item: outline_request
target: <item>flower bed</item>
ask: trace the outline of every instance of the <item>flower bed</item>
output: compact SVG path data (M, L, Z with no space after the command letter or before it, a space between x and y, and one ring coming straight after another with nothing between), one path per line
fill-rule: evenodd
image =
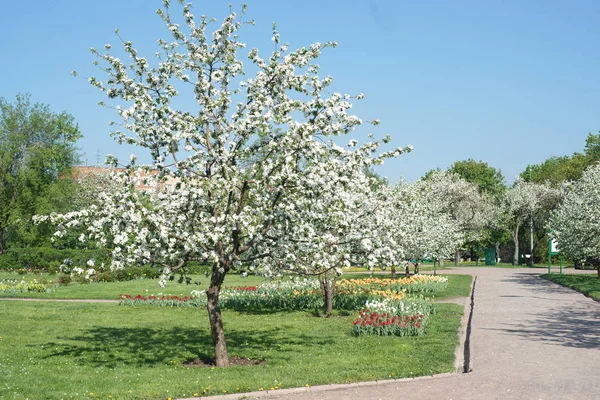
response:
M362 310L358 318L353 324L353 333L358 336L363 335L391 335L404 336L421 335L425 331L430 315L435 312L433 300L413 293L438 291L447 285L447 278L416 275L409 278L393 279L364 279L342 280L336 283L333 302L336 309L355 310ZM322 308L324 304L318 280L302 279L304 280L275 281L256 286L241 286L225 288L220 293L220 306L225 309L248 310L271 309L304 310ZM206 292L193 289L190 296L155 295L120 295L120 305L146 305L170 307L206 307Z
M448 285L448 278L444 277L429 275L416 275L397 279L383 278L349 279L351 280L342 279L336 283L337 290L349 290L354 292L363 290L370 291L389 291L397 293L401 292L410 293L433 293L445 289Z
M241 286L225 288L220 292L220 306L225 309L245 310L264 309L309 310L322 308L324 303L320 288L319 281L312 279L300 279L285 281L275 281L262 284L258 286ZM341 280L336 283L334 293L333 304L335 309L352 310L360 310L370 301L387 301L398 302L400 308L406 304L415 304L415 300L400 302L410 293L430 293L447 287L447 278L436 277L424 275L414 275L410 278L392 279L379 279L371 278L363 279ZM122 304L143 304L173 306L206 306L206 295L204 291L193 290L187 300L181 301L182 297L172 296L141 296L121 295Z
M124 305L148 305L168 307L197 307L206 305L206 300L200 297L192 296L158 295L160 296L151 295L147 296L139 295L134 296L125 294L121 294L119 304Z
M365 309L359 313L359 317L353 323L353 332L356 336L365 335L384 335L411 336L423 334L427 325L429 320L429 316L435 313L434 305L432 300L421 296L410 296L400 301L387 299L366 301Z
M34 292L45 292L51 290L43 283L39 282L35 279L31 281L27 281L23 280L19 281L16 279L6 279L4 280L0 280L0 293L11 293Z

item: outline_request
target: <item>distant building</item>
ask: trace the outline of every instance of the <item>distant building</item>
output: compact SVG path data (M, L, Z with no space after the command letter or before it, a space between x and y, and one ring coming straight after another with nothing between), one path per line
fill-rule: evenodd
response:
M102 177L109 177L114 172L121 172L125 170L124 168L114 168L94 166L77 166L72 168L71 173L73 178L80 181L84 178L93 176ZM155 192L157 187L157 183L156 179L144 179L147 178L152 178L158 176L161 172L158 170L151 170L147 172L141 171L139 175L135 177L134 184L136 189L149 192ZM175 190L177 183L181 181L177 178L171 176L167 176L160 182L158 182L158 187L165 188L169 191Z

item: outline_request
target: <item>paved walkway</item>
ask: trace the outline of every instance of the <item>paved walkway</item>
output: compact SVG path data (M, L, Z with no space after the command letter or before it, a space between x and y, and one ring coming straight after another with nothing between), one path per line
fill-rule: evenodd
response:
M477 275L471 342L471 372L466 374L448 374L436 377L401 381L305 388L255 394L261 398L294 400L397 399L407 400L450 399L458 400L481 399L600 399L600 381L596 370L600 367L600 304L576 292L537 277L546 270L527 269L474 268L470 267L440 271L444 274L453 273ZM254 394L246 394L248 399L255 398Z

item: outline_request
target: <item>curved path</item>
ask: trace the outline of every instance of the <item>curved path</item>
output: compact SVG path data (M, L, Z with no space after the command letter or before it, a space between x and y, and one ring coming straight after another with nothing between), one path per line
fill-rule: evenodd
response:
M434 377L383 382L327 386L245 394L245 399L260 398L293 400L391 399L415 400L440 399L600 399L600 383L596 372L600 364L600 304L576 292L539 278L544 269L456 268L440 272L477 275L471 339L471 372L466 374L446 374ZM220 398L239 398L224 396Z

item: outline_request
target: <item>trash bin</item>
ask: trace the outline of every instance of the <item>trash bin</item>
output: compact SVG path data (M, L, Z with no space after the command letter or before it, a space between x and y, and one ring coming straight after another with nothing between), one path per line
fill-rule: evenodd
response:
M488 266L495 266L496 264L496 253L495 248L487 248L484 250L485 258L485 265Z

